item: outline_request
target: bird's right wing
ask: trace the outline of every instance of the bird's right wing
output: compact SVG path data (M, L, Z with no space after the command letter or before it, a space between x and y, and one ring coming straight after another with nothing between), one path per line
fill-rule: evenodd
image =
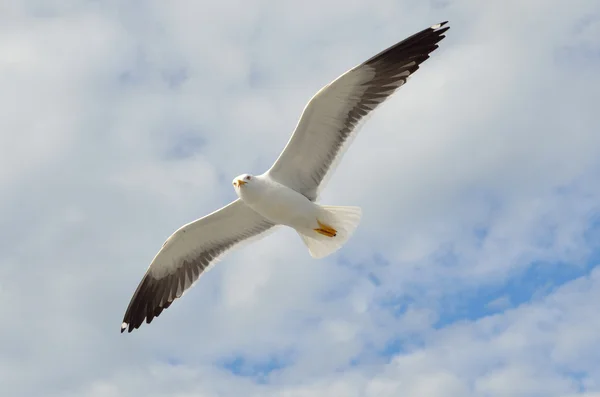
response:
M275 225L261 216L238 199L228 205L204 217L183 226L169 237L151 263L133 296L126 311L120 331L137 329L145 321L149 323L196 282L201 274L222 255L237 244L252 237L258 237Z

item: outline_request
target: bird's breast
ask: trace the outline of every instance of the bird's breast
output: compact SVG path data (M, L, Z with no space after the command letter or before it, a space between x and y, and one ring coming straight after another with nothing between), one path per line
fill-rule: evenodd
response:
M266 218L275 223L295 227L300 223L307 219L312 218L316 206L304 196L297 192L280 184L259 189L248 190L241 198L254 210Z

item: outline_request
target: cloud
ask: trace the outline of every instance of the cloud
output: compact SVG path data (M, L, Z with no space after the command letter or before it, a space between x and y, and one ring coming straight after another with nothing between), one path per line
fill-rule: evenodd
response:
M310 2L297 5L259 1L114 3L70 1L8 1L0 17L0 103L4 111L0 123L0 264L0 391L10 396L98 396L333 396L597 396L600 371L597 344L598 223L600 138L597 132L596 105L600 100L597 51L600 8L590 0L483 3L470 1L426 2ZM241 172L263 172L285 145L307 100L325 83L385 47L429 25L447 19L452 27L440 48L407 85L368 120L323 193L322 202L362 206L365 218L352 241L339 254L322 261L312 261L295 232L284 229L228 255L185 296L151 324L125 337L116 331L131 294L160 245L176 228L234 199L229 180Z

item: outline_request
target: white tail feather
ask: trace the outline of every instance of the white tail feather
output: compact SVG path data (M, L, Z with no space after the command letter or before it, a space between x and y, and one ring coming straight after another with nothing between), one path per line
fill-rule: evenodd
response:
M333 253L339 249L347 242L354 232L360 222L362 212L359 207L343 206L330 206L322 205L319 221L335 229L337 233L334 237L325 236L313 230L298 232L313 258L323 258Z

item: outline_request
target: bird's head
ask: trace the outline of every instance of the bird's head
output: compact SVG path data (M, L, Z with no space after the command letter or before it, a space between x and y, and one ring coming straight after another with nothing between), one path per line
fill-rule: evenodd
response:
M244 186L248 184L253 183L254 179L255 178L251 175L247 174L242 174L233 179L232 183L235 189L240 189L244 187Z

